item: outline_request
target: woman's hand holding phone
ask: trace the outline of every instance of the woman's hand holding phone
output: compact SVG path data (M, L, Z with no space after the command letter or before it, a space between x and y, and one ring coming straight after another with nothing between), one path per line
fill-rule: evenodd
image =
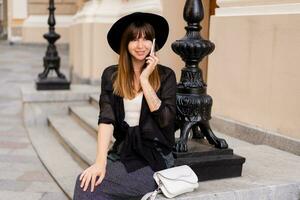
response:
M154 55L155 51L154 53L155 49L155 43L156 39L154 38L152 42L151 50L150 51L150 55Z
M147 66L146 67L141 74L140 78L144 78L148 79L151 74L154 70L156 66L157 65L159 60L157 56L155 54L155 39L154 37L152 44L152 45L149 56L147 57L146 58L146 62Z

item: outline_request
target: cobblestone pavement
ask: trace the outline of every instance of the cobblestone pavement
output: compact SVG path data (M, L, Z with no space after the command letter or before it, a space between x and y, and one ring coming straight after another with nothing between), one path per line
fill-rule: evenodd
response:
M37 74L43 70L42 63L43 57L47 46L41 45L30 46L22 45L14 45L10 46L7 42L0 41L0 200L63 200L68 199L56 184L39 160L29 140L22 121L22 106L21 95L19 89L19 84L33 82L37 76ZM59 51L62 61L62 66L67 66L68 56L67 48L60 48ZM66 71L66 67L63 67L63 72Z

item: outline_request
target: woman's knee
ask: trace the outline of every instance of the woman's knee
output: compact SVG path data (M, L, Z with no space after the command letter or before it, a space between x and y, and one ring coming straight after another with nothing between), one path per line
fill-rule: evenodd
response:
M80 185L81 185L81 183L80 178L81 174L79 174L76 179L76 181L74 191L74 198L72 199L81 199L77 197L82 196L83 192L84 192Z
M76 188L77 188L78 185L80 187L81 182L80 179L81 174L79 174L76 179L75 189Z
M84 192L82 187L81 189L81 186L80 175L79 175L76 180L75 188L74 191L73 200L91 200L92 198L89 190L85 191Z

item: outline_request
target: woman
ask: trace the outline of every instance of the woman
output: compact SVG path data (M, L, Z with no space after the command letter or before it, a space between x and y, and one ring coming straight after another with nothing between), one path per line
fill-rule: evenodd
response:
M174 72L169 68L158 64L158 58L154 52L150 52L155 37L157 50L161 49L167 39L169 29L167 21L161 16L148 13L133 13L118 20L111 28L107 36L108 42L112 49L120 55L118 65L108 67L103 71L101 82L100 106L97 155L96 162L88 168L79 176L75 187L74 200L84 200L88 199L99 200L122 199L138 199L146 193L152 191L157 187L152 176L154 172L173 166L174 160L172 153L172 147L174 143L174 123L176 112L176 80ZM112 148L107 151L113 134L116 140Z

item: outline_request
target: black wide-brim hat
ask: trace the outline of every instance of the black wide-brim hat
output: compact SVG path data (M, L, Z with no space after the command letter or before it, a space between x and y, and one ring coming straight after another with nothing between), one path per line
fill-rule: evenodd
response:
M139 21L146 22L152 25L154 29L155 33L156 43L156 51L157 51L163 47L167 39L169 32L169 27L168 23L165 18L159 15L150 13L135 12L135 13L130 14L125 16L121 18L113 24L107 35L107 39L110 46L117 54L119 54L121 39L122 35L127 27L133 22Z

